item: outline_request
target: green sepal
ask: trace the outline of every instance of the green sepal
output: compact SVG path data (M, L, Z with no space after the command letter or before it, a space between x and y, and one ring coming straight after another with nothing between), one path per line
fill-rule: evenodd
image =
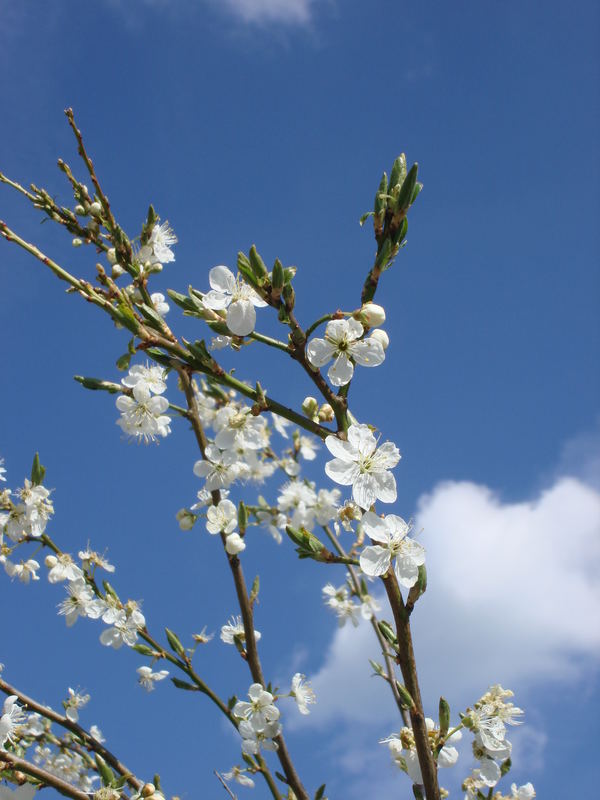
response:
M111 787L115 779L115 775L104 759L96 752L94 759L97 767L98 773L101 779L103 786Z
M257 250L255 245L252 245L249 252L250 265L256 279L261 283L268 277L268 270L263 260Z
M184 648L176 634L168 628L165 628L165 633L171 649L181 657L185 657L186 656Z
M184 681L176 677L171 677L171 681L177 688L188 691L200 691L199 687Z
M227 704L227 709L232 710L236 704L238 700L237 696L233 695L228 699Z
M42 484L43 482L46 471L45 467L42 466L39 459L39 453L36 452L34 456L31 471L31 481L32 485L36 486Z
M402 185L398 198L398 210L406 210L410 207L411 201L417 180L418 170L418 163L415 162L408 173Z
M422 190L423 188L423 184L419 182L417 182L414 188L411 196L410 205L412 206L418 196Z
M361 215L360 219L359 220L359 225L362 227L367 219L372 216L374 216L375 212L371 211L370 211Z
M445 737L448 732L450 724L450 707L448 703L444 697L440 697L439 704L439 719L440 735Z
M417 581L410 590L407 600L407 606L414 606L419 597L425 593L427 586L427 573L425 565L420 565L418 569L418 574Z

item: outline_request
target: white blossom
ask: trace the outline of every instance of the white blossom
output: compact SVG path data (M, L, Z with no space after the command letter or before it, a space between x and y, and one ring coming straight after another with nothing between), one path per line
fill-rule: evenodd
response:
M177 243L178 239L169 225L168 220L161 224L155 224L152 230L147 244L141 247L137 254L137 259L144 265L149 263L152 266L160 264L170 263L176 259L170 247Z
M150 298L154 307L156 312L162 317L164 318L169 311L170 307L166 300L165 296L161 293L156 293L151 294Z
M391 514L382 519L369 510L363 517L361 525L371 539L382 544L365 547L360 556L360 567L365 574L371 577L384 575L394 561L394 569L398 582L406 588L410 588L417 582L419 566L425 564L425 552L424 547L407 536L411 528L401 517Z
M80 616L87 617L94 603L95 598L91 589L81 577L80 579L70 582L67 587L68 597L61 602L58 607L60 615L64 615L66 619L66 623L69 628L74 624Z
M343 627L348 619L356 627L359 622L359 608L349 596L348 589L344 586L337 588L329 583L322 589L325 604L335 612L340 627Z
M152 396L149 387L143 382L138 382L132 389L132 397L123 394L117 398L116 405L121 414L120 418L117 423L127 435L147 443L156 441L158 437L166 437L170 432L170 418L164 414L169 405L168 400L161 396Z
M5 744L8 740L11 744L15 744L14 737L18 728L26 720L26 716L17 704L18 697L15 695L10 695L4 701L2 712L0 719L0 750Z
M207 518L206 527L209 533L214 534L223 533L227 535L233 532L237 525L237 509L235 505L232 501L226 499L221 501L215 506L210 506L207 511Z
M241 552L246 548L246 544L241 536L236 532L230 534L226 536L225 546L226 552L230 555L236 555Z
M39 576L35 572L40 568L40 564L34 559L29 559L16 564L11 563L7 558L4 563L5 571L12 578L17 577L20 581L26 584L29 583L30 579L35 581L39 580Z
M48 579L50 583L56 583L64 581L74 581L83 578L83 572L74 562L72 558L69 554L63 553L58 556L50 555L46 557L45 562L46 566L49 567Z
M279 709L274 704L274 699L272 694L264 689L260 683L253 683L250 687L248 693L251 702L243 701L238 701L233 708L233 714L240 719L248 721L251 725L254 731L260 732L264 731L267 725L277 721L280 715Z
M534 788L532 784L529 782L519 787L514 783L511 786L512 798L515 800L532 800L536 797L536 793Z
M308 704L316 703L316 696L314 691L310 685L306 680L306 676L300 673L296 673L292 679L291 694L294 698L301 714L305 715L309 714Z
M25 479L23 488L17 492L21 501L10 510L4 529L7 536L13 541L19 541L28 536L38 538L44 533L48 521L54 510L52 503L49 499L50 491L41 485L33 485L29 480Z
M234 644L234 639L237 639L243 643L245 642L245 632L241 616L238 615L231 618L228 623L221 627L220 639L225 643L230 644ZM258 631L254 629L254 636L256 641L260 640L262 634Z
M226 319L229 330L237 336L246 336L254 330L256 319L255 307L263 307L267 305L259 296L251 286L244 282L241 276L235 277L226 266L220 265L211 269L209 275L209 282L212 290L203 296L203 302L209 308L216 311L227 309Z
M241 785L251 788L255 785L253 780L246 774L246 771L235 765L229 772L222 774L222 778L226 781L234 780Z
M366 367L373 367L382 363L385 358L384 350L380 342L372 338L360 340L364 332L363 326L354 318L329 321L326 327L325 338L314 338L308 345L306 351L308 360L314 367L322 367L334 358L334 362L328 371L328 376L333 386L344 386L352 379L354 370L354 362Z
M325 472L333 480L342 485L352 485L353 500L361 507L367 510L377 500L388 503L395 502L397 496L395 479L389 470L397 465L400 455L397 447L389 441L377 448L377 441L369 427L364 424L350 426L347 433L347 441L343 441L332 435L326 437L325 443L331 454L336 457L325 464Z
M206 448L205 459L197 461L194 466L193 471L198 477L206 479L205 488L210 491L220 490L230 486L232 482L236 480L240 471L237 454L230 450L221 452L216 445L212 444Z
M163 394L166 390L166 370L158 365L135 365L131 367L127 375L120 382L128 388L132 389L138 386L145 386L152 394Z
M65 708L65 716L72 722L77 722L79 718L79 709L85 706L90 701L90 695L85 693L85 695L75 691L69 687L68 690L69 698L62 704Z
M148 691L152 691L155 687L155 683L162 680L168 676L169 672L166 670L161 670L154 673L151 668L147 666L142 666L136 669L139 676L138 681L142 687Z
M266 422L262 417L253 415L249 407L236 408L230 405L222 408L217 412L213 425L216 431L215 443L221 450L242 449L256 450L265 446L268 442L266 431Z

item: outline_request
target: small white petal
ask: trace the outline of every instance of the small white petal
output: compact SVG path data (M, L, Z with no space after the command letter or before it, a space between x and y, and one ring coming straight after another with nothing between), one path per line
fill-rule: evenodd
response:
M390 553L389 549L378 546L367 546L360 555L360 568L366 574L373 577L385 574L389 568L390 564Z
M218 265L210 270L209 275L209 282L212 289L222 293L233 294L236 288L236 281L234 275L226 266Z
M247 335L253 331L256 323L256 314L254 306L250 300L239 300L232 303L229 307L227 313L227 325L231 332L239 336L243 336Z

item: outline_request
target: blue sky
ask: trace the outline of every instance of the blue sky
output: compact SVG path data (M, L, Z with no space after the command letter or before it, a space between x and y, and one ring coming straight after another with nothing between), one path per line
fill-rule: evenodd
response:
M3 77L0 169L21 182L33 181L69 202L56 157L75 163L77 155L61 110L71 104L122 226L135 235L150 200L178 234L177 260L156 279L156 289L208 288L208 270L256 244L267 260L295 264L299 313L304 324L335 307L354 309L373 254L372 233L357 220L370 206L380 176L401 150L419 163L425 188L411 214L408 243L380 288L391 342L384 367L361 374L352 388L353 409L400 446L398 512L424 526L431 586L414 623L430 711L442 691L458 710L496 681L512 686L528 721L515 737L515 780L533 780L540 797L590 795L598 722L598 546L600 493L598 213L599 209L598 7L590 2L426 3L283 0L12 3L1 0L0 67ZM186 535L178 531L173 514L196 495L194 444L181 424L160 447L134 448L120 440L112 397L85 393L71 378L76 372L119 380L114 364L127 342L102 316L70 295L36 263L5 243L1 248L3 373L1 454L13 486L22 480L37 449L46 465L57 511L53 533L73 552L90 540L118 565L115 582L143 601L152 629L216 630L235 609L227 573L200 529ZM0 591L11 629L0 647L8 681L56 706L69 685L82 685L93 697L84 722L99 723L114 748L139 771L160 771L168 790L188 799L205 790L218 795L211 769L227 769L237 758L237 746L207 705L164 685L147 697L134 684L135 654L102 649L92 622L67 631L53 609L63 594L45 583L10 586L6 578ZM410 796L410 789L376 741L397 728L381 688L360 678L368 631L336 633L335 622L321 610L320 587L334 576L319 565L297 563L290 547L258 537L247 553L247 575L261 571L264 593L257 620L268 674L284 685L297 667L313 677L321 702L308 721L290 720L292 748L311 788L327 780L331 798L364 796L379 770L382 798ZM18 197L0 186L0 218L80 274L93 275L90 257L36 218ZM250 352L236 363L239 377L262 381L274 395L295 403L311 390L283 359ZM248 687L243 666L218 642L206 651L206 674L228 693ZM199 337L198 324L182 319L182 331ZM433 635L440 627L451 632L442 644ZM285 368L285 386L274 389Z

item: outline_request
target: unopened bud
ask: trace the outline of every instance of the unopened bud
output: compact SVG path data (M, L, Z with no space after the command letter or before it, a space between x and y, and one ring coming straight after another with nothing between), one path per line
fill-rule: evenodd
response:
M112 265L116 264L117 260L116 252L115 248L110 248L106 253L108 261Z
M85 208L81 204L77 204L74 209L74 213L79 216L85 216L86 214Z
M100 216L102 213L102 208L101 204L97 201L96 201L91 204L90 209L90 213L95 216Z
M163 265L158 262L154 263L148 263L145 266L145 272L148 274L161 272L163 269Z
M45 557L45 562L46 567L51 568L52 568L58 563L58 559L53 555L49 555Z
M150 783L146 783L142 788L140 793L143 798L151 797L156 791L154 784Z
M244 550L246 546L241 536L237 533L232 533L226 536L225 548L228 554L235 555Z
M124 268L120 265L116 264L112 267L111 272L111 276L114 280L115 279L121 276L125 272Z
M311 419L317 414L319 406L317 399L311 396L307 396L304 400L301 407L305 415Z
M75 247L80 247L83 243L83 241L79 238L74 238L72 241L72 246Z
M387 318L383 306L370 302L364 305L360 310L360 316L362 316L369 328L370 327L377 327L383 324Z
M374 339L379 342L382 346L384 350L388 348L389 342L389 338L387 334L384 330L380 329L375 329L371 334L370 338Z
M324 422L328 422L333 421L334 417L334 411L330 404L324 403L320 408L318 412L319 421Z
M177 512L176 516L179 526L181 530L187 531L192 529L196 520L196 516L191 512L187 509L183 508Z

